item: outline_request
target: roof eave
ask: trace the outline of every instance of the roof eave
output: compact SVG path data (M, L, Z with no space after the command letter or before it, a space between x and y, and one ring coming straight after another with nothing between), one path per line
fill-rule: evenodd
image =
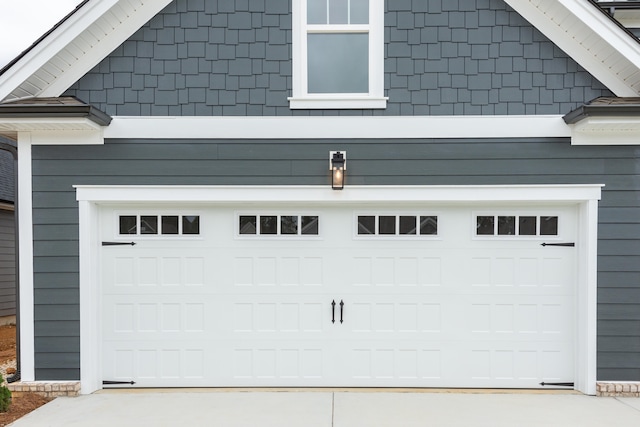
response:
M4 104L0 106L0 119L10 119L19 118L23 119L46 118L50 119L71 118L85 118L95 123L100 126L108 126L112 119L112 117L90 105L74 106L46 106L40 105L36 106Z
M108 126L112 119L112 117L91 105L86 103L75 97L55 97L53 98L35 98L7 103L0 103L0 119L5 119L9 118L16 119L46 119L85 118L100 126Z

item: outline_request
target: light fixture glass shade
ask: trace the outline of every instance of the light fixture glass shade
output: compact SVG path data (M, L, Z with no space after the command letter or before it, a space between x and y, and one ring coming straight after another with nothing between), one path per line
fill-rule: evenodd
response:
M332 189L337 190L342 190L344 187L346 164L345 156L343 152L334 152L331 158L332 187Z

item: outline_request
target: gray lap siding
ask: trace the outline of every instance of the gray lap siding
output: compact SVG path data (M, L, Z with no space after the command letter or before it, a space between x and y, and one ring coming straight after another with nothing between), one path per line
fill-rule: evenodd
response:
M4 210L0 207L0 317L7 316L12 316L16 314L15 307L15 244L15 231L14 212L11 210Z
M329 150L347 150L349 161L346 192L349 185L589 184L606 184L599 211L598 297L598 380L640 380L640 196L637 167L640 150L636 147L571 147L569 139L480 139L476 140L290 140L281 141L169 140L109 140L102 146L33 146L33 202L36 380L79 380L79 333L78 212L73 185L329 185L327 158Z

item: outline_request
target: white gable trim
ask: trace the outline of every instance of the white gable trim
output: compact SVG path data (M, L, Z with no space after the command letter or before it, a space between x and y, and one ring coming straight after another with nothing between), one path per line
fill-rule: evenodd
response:
M640 44L631 37L593 4L585 0L504 0L510 6L537 28L554 43L618 96L638 96L640 92Z
M400 139L419 138L499 138L516 137L520 138L539 137L571 137L571 132L560 115L539 115L537 116L439 116L337 117L333 116L323 117L170 117L114 117L110 125L104 129L104 138L122 139L131 138L173 138L260 139L318 138L362 138L371 139L394 138Z
M79 9L42 41L38 44L0 77L0 101L4 101L35 97L55 97L59 96L172 1L170 0L92 0Z

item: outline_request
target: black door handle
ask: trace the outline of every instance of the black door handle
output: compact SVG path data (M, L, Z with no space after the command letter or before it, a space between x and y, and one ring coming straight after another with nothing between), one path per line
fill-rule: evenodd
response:
M335 306L336 304L334 299L331 304L332 306L332 323L335 323Z
M343 300L341 300L340 305L340 322L342 325L343 321L343 312L344 304Z

